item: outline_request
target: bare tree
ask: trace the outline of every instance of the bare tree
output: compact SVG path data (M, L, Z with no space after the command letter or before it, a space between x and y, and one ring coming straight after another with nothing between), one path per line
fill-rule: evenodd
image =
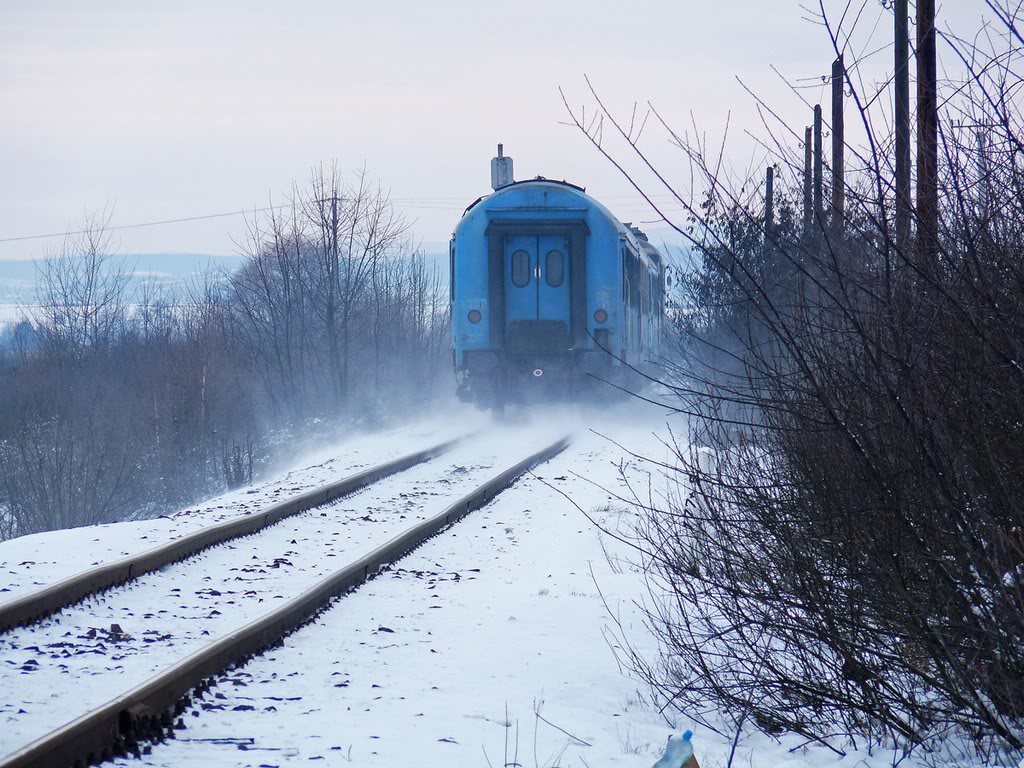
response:
M309 323L309 312L313 304L311 250L304 232L296 226L299 213L296 203L282 214L273 209L265 217L252 223L246 246L247 262L230 280L235 321L234 336L264 373L267 393L280 410L285 411L293 422L305 417L308 405L307 370L310 363L312 328Z
M38 267L37 288L41 326L44 330L46 342L73 356L80 355L87 347L100 348L109 346L123 330L126 317L126 288L129 273L124 263L110 256L110 239L107 227L111 215L89 217L80 233L67 236L60 253L43 261Z
M391 204L387 194L371 183L364 171L358 174L354 185L347 187L343 184L337 167L326 172L321 166L313 175L310 194L304 199L304 211L311 227L311 239L319 263L317 308L320 313L328 343L328 359L337 398L342 399L349 393L350 375L349 361L353 358L353 323L357 314L368 310L374 276L379 275L381 261L404 240L407 228L404 221Z

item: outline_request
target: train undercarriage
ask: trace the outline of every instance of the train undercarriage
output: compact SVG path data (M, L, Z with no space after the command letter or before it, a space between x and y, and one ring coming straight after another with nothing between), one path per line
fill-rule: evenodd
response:
M483 408L500 410L511 404L531 404L543 402L588 401L602 402L623 396L631 387L635 390L641 377L627 367L611 365L613 358L605 352L520 353L510 355L487 350L467 351L465 365L456 371L457 394L461 401L474 403Z

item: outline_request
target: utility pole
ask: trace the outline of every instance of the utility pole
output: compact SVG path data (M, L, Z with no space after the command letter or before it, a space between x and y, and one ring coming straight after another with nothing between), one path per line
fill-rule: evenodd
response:
M812 186L812 127L806 127L805 132L804 155L803 200L803 226L804 238L808 237L811 230L813 217Z
M774 221L773 200L774 170L773 166L768 166L766 170L765 191L765 219L764 224L765 240L766 244L769 242Z
M937 82L936 38L935 29L935 0L917 0L917 122L918 126L917 185L918 245L923 268L937 274L938 242L938 186L937 169L938 165Z
M845 72L843 55L841 53L832 65L832 181L831 200L832 214L831 223L834 236L839 239L845 230L845 191L844 154L845 150L844 137L844 100Z
M911 161L909 87L909 57L908 0L894 0L894 80L895 160L895 223L896 245L901 252L906 253L910 231L911 207Z
M814 167L813 171L814 181L813 201L814 209L815 227L820 230L823 219L823 160L822 137L822 109L820 104L814 106Z

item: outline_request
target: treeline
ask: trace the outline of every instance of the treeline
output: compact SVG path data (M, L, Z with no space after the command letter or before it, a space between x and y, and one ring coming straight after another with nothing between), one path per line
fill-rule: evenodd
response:
M69 238L60 254L39 264L35 305L27 318L4 334L0 387L0 538L162 512L250 480L254 471L290 446L316 436L421 407L446 386L448 318L443 278L415 247L407 226L383 192L362 175L348 184L336 168L319 168L304 187L294 186L284 203L250 221L244 243L244 264L234 272L199 275L187 285L172 290L152 279L132 280L131 265L112 254L104 220L91 220L83 233Z
M805 147L793 139L804 133L785 127L763 144L773 150L775 198L767 201L761 178L731 184L715 151L673 132L697 187L658 189L636 182L653 199L668 192L687 215L674 226L691 241L703 263L687 283L689 313L676 315L682 342L679 356L667 362L668 405L692 416L690 441L677 450L679 493L643 506L636 542L652 588L648 619L662 646L659 659L633 653L635 670L651 683L665 705L737 741L746 730L796 734L841 753L848 749L887 750L895 765L916 749L941 760L1016 765L1024 755L1024 262L1024 127L1019 108L1020 20L1008 6L993 2L985 38L997 47L987 51L949 34L945 40L965 69L940 95L937 190L940 203L937 232L929 215L915 216L905 236L896 225L893 143L877 98L860 92L855 76L842 83L862 109L855 122L870 131L864 147L844 147L855 171L841 179L844 195L805 193ZM605 110L604 127L618 128L641 165L647 160L629 130ZM601 133L587 134L606 152Z

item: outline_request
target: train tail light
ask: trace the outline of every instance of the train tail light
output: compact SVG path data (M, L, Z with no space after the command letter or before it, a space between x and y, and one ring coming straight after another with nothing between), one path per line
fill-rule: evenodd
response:
M469 321L474 324L479 323L482 318L481 312L477 309L469 310L468 317L467 315Z
M607 322L608 318L607 312L603 309L598 309L594 314L594 318L597 323L603 323Z

